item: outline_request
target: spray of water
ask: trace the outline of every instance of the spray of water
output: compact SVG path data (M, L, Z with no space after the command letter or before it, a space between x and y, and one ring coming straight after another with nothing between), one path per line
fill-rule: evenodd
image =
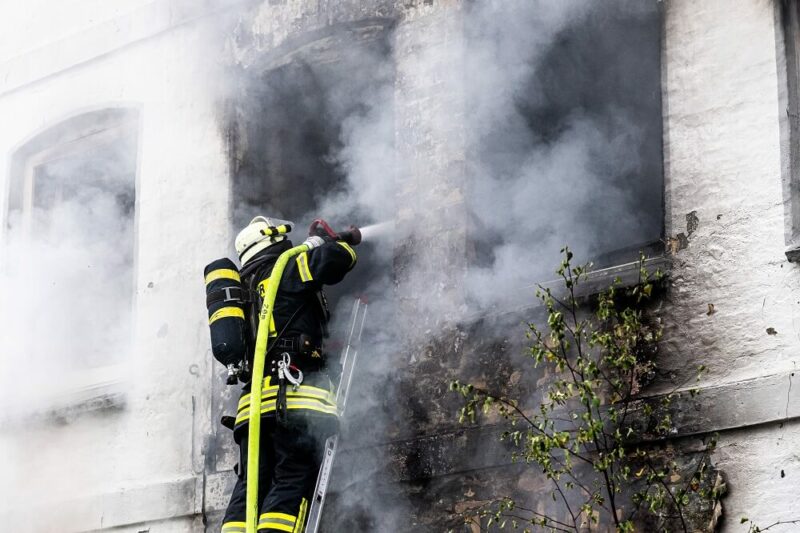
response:
M373 224L360 228L362 239L369 240L383 238L395 232L395 225L394 221L391 220Z

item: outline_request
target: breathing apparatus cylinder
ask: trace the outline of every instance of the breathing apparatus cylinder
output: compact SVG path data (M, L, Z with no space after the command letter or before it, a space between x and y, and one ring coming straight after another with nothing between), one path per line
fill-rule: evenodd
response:
M239 272L235 264L230 259L224 258L215 261L206 266L204 271L206 290L206 299L213 357L228 368L228 384L236 384L246 357L246 342L245 338L246 328L244 309L244 293Z

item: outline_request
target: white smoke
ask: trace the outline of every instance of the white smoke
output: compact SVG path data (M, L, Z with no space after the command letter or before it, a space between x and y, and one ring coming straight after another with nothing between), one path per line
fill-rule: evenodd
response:
M452 102L427 108L419 119L436 130L431 135L444 146L458 147L466 143L468 184L463 188L466 209L471 216L466 232L491 259L470 265L464 285L470 304L483 312L516 297L516 291L551 277L562 246L569 245L583 261L612 250L614 244L638 245L653 237L652 221L660 216L643 210L629 180L642 171L642 150L644 131L627 109L608 104L602 109L591 109L579 101L569 102L569 93L581 94L573 87L559 87L571 109L564 111L559 130L542 139L539 126L530 124L530 109L546 109L551 102L553 68L577 70L562 77L580 83L590 83L592 74L576 71L588 65L566 61L540 73L543 60L552 62L554 42L583 25L593 27L596 35L604 35L598 28L622 14L632 20L653 16L654 2L614 2L601 5L581 0L551 1L486 1L469 4L464 21L465 42L457 39L417 51L413 68L403 76L433 76L456 88ZM407 179L409 153L399 146L406 137L426 134L414 124L399 124L394 117L396 79L387 79L386 85L366 96L367 112L344 120L341 148L333 154L347 175L347 187L325 198L320 208L324 214L367 213L373 222L397 218L402 210L412 210L437 230L449 227L437 179L415 190L417 205L397 205L398 185ZM424 293L432 289L424 285L432 270L423 260L407 266L410 291ZM419 302L431 306L431 315L449 314L455 320L461 313L433 298ZM406 232L383 240L382 250L391 249L408 234L428 228L406 228ZM451 125L463 119L464 129ZM608 42L623 38L612 36L603 37ZM597 87L598 94L609 88Z
M396 418L383 419L393 408L383 401L397 405L409 402L395 387L394 376L416 362L397 346L411 335L422 334L414 340L430 340L468 315L478 315L520 300L534 303L533 283L551 278L562 247L568 244L584 262L619 245L639 245L657 234L651 223L662 215L642 206L637 192L645 185L632 186L630 181L651 170L642 160L648 156L645 145L654 139L639 122L636 103L619 105L613 98L601 110L579 101L581 91L565 86L554 96L553 78L589 84L598 65L587 65L584 58L554 62L565 34L591 27L601 59L639 44L603 31L604 26L617 20L652 20L656 3L620 1L603 4L577 0L487 0L468 4L463 24L466 40L454 39L415 49L414 64L404 63L403 79L389 79L366 98L367 111L347 118L342 128L342 147L331 154L346 172L346 187L324 198L319 210L328 215L367 214L369 223L404 218L403 211L416 213L411 222L424 220L426 224L376 237L375 242L383 257L398 256L398 245L418 231L450 229L438 175L428 184L418 184L412 205L397 201L413 156L403 144L416 135L450 148L466 146L467 183L462 192L469 218L467 236L476 240L489 259L469 265L460 285L469 307L442 294L440 272L461 276L446 260L432 264L424 250L411 245L399 260L403 267L400 295L384 276L371 281L388 304L382 313L371 313L370 319L388 340L373 348L358 370L364 383L353 409L376 430L369 436L353 437L363 445L404 434L409 429L392 426ZM380 470L338 481L345 487L338 503L345 508L366 511L377 524L391 529L393 517L404 516L409 503L376 498L365 478L383 476ZM432 94L437 104L422 108L423 116L414 117L425 125L401 122L395 115L398 85L408 91L409 78L441 80L440 92L453 88L452 99ZM541 125L531 123L531 110L546 110L552 106L561 112L559 127L543 136ZM407 297L414 303L405 313L398 311L398 301ZM595 88L598 93L613 91L613 84ZM436 238L422 242L421 247L436 245ZM396 61L396 49L386 61ZM366 456L377 451L364 449Z
M0 345L0 366L18 370L0 374L0 402L4 407L5 417L25 418L70 401L66 396L78 392L82 385L97 385L91 377L101 368L124 364L129 354L132 334L133 255L133 184L135 169L135 152L126 142L95 145L85 138L86 150L30 165L27 174L11 179L29 179L32 183L19 187L20 192L29 187L29 196L10 212L4 255L5 260L0 268L0 292L3 296L0 315L5 330ZM25 387L18 386L23 375Z
M369 428L358 446L406 435L416 421L399 428L388 414L408 401L395 389L398 375L416 362L397 348L409 322L425 316L436 319L421 334L429 339L464 317L464 306L440 296L439 279L430 275L436 266L443 271L448 264L432 265L417 248L402 256L399 246L431 227L442 232L450 223L439 195L442 182L416 183L418 198L412 203L402 189L414 164L430 164L434 175L447 163L417 153L413 147L433 143L464 149L466 174L461 199L471 217L465 232L482 246L488 259L470 266L458 283L479 313L501 305L519 289L543 278L558 260L558 248L568 243L586 259L601 251L611 239L604 228L614 228L614 238L634 243L643 221L634 196L617 176L635 172L642 164L636 141L641 137L640 124L624 109L606 109L600 115L575 105L560 129L543 138L526 110L546 108L575 91L566 85L559 96L552 93L548 54L557 54L561 33L588 25L603 25L605 15L650 16L653 1L592 2L588 0L485 0L466 4L463 23L453 23L467 38L441 39L435 47L418 46L397 73L398 51L354 50L343 71L329 64L305 86L287 88L306 105L321 93L326 103L320 122L338 122L338 142L324 156L343 178L332 190L289 183L285 190L274 190L280 209L305 206L299 213L263 212L263 204L236 203L235 216L247 220L255 214L283 216L305 224L317 216L328 217L338 227L350 222L367 224L398 219L425 219L425 226L401 228L360 247L361 263L353 277L351 289L374 297L368 317L369 343L363 348L345 430ZM23 217L12 218L0 282L3 299L0 316L5 331L0 344L0 365L25 372L26 386L19 387L19 372L4 372L0 378L0 406L24 414L51 407L50 399L39 405L25 390L58 390L68 370L89 371L105 362L125 360L130 306L113 307L114 294L131 294L130 279L119 275L131 262L126 242L131 238L119 205L105 189L85 191L49 209L35 209L29 219L36 232L26 232ZM362 480L380 476L386 458L378 458L373 468L343 480L340 505L370 514L377 531L404 529L409 502L382 499ZM404 122L398 121L397 96L413 82L420 84L441 82L435 105L419 104L419 117L405 109ZM285 120L292 145L279 148L303 158L304 137L291 138L299 116L290 108L285 116L262 117L265 122ZM585 83L587 65L576 63L566 78ZM402 294L395 294L394 260L403 261ZM415 317L400 314L399 298L413 297ZM337 310L339 324L347 321L349 303L345 297ZM441 22L451 22L450 3L441 5ZM227 91L246 81L232 76L224 81ZM251 152L276 153L277 147L252 145ZM0 60L16 47L0 45ZM59 171L67 178L76 170L62 167ZM54 16L47 24L67 27ZM31 46L45 42L44 31ZM616 39L607 34L597 46ZM98 169L106 168L102 158L94 162ZM219 96L211 86L208 97Z

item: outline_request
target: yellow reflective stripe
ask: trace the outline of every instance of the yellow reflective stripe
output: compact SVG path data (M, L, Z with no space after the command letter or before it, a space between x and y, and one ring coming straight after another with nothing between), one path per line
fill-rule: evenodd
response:
M346 243L342 241L335 241L340 245L346 250L347 250L351 257L352 258L351 267L356 263L357 257L355 251Z
M310 271L308 263L308 256L307 252L303 252L297 256L296 261L301 280L305 282L313 280L313 277Z
M270 278L266 278L259 283L258 288L259 295L263 299L267 291L267 289L270 283ZM269 333L269 337L277 337L277 332L274 319L274 314L270 317Z
M241 281L240 275L237 271L230 269L218 269L210 272L205 278L205 284L208 284L214 281L221 279L230 279L239 282Z
M276 529L279 531L285 531L291 533L294 531L294 524L287 526L286 524L282 524L275 522L265 522L262 524L258 524L258 529Z
M307 400L315 402L320 402L320 404L325 405L331 407L335 407L336 405L335 401L328 400L321 398L315 398L307 396L299 395L294 396L290 396L294 400ZM250 410L250 402L248 402L241 407L236 412L237 416L246 412ZM262 401L267 400L277 400L277 394L272 394L269 396L262 397ZM287 402L289 398L287 395Z
M284 513L276 512L268 512L264 513L260 516L260 520L271 519L269 518L284 520L290 522L294 524L297 518L296 516Z
M279 225L273 229L269 227L260 230L263 235L268 236L279 235L288 233L290 230L289 226L285 225Z
M296 523L296 517L288 514L275 512L269 512L261 515L259 519L258 529L275 529L291 533L294 531Z
M246 530L246 522L228 522L223 524L221 529L222 533L244 533Z
M213 313L209 319L209 325L220 319L228 317L234 317L244 319L244 314L243 310L237 307L229 306L231 307L224 307L220 309Z
M288 396L287 394L287 401L289 397L295 400L305 400L318 401L322 403L323 405L334 406L336 405L334 399L329 399L321 398L299 394ZM237 413L238 415L245 411L249 411L250 404L249 401L238 408ZM268 400L277 400L277 394L271 394L273 395L263 396L261 401Z
M287 409L306 409L333 415L338 416L338 411L336 406L327 405L316 400L287 399Z
M308 501L304 498L302 498L297 520L293 533L302 533L302 532L306 518L307 509Z
M309 399L287 399L287 410L306 410L318 412L329 415L338 416L338 411L336 406L328 405L317 400ZM262 403L261 414L269 413L276 410L276 400L269 400ZM249 409L237 416L235 423L237 425L248 420L249 416Z
M296 392L289 387L286 391L286 396L308 396L335 403L336 399L336 395L328 389L322 389L309 385L300 385ZM261 397L278 395L278 385L273 385L270 387L261 387ZM239 411L246 405L250 405L250 392L239 398Z
M287 388L287 397L304 396L327 401L333 405L335 402L335 394L328 390L307 385L300 385L297 391ZM262 398L277 396L278 386L262 387ZM250 392L241 397L238 403L238 411L248 406L250 402Z

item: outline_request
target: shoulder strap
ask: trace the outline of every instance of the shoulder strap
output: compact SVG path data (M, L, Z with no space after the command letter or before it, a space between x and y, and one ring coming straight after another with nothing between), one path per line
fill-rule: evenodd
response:
M260 300L257 289L257 276L251 275L243 280L243 288L247 293L249 301L246 310L246 316L250 331L250 346L253 347L255 346L260 309Z
M259 323L259 318L262 304L263 304L259 288L265 280L272 280L269 276L259 280L260 276L256 272L251 274L247 279L243 279L243 288L248 293L249 301L247 316L250 328L251 350L255 347ZM304 300L289 318L282 328L271 341L267 350L267 355L271 352L278 340L282 339L285 333L309 302ZM321 297L324 304L325 311L327 312L327 303L322 295ZM323 322L325 336L327 336L327 324Z
M328 338L330 336L328 325L331 315L324 291L321 289L314 293L313 297L309 298L313 301L315 315L317 316L324 338Z

